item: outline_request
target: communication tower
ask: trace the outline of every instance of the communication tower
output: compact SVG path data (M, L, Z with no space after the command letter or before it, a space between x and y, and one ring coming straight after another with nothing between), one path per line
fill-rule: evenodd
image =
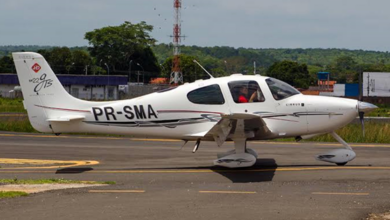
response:
M180 48L181 38L185 36L181 36L181 10L182 0L174 0L175 21L173 29L173 36L171 36L173 39L173 44L174 48L173 51L174 56L173 60L172 69L170 80L170 83L177 85L180 83L183 83L183 76L180 67Z

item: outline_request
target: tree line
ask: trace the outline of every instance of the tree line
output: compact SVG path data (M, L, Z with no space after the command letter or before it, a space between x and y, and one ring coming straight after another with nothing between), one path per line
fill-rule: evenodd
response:
M229 75L233 73L253 74L254 72L283 80L299 88L305 88L316 83L316 73L322 71L331 72L331 78L341 83L358 81L359 73L365 71L390 72L390 53L384 52L338 49L264 49L221 47L182 46L181 67L185 82L191 82L197 79L209 78L200 67L192 61L197 60L216 77ZM146 82L155 77L170 77L173 59L172 54L173 49L172 44L156 44L156 40L151 35L154 27L144 22L134 24L126 21L122 25L105 27L87 32L84 37L89 43L89 47L73 47L23 46L0 46L0 73L15 73L11 52L20 51L36 51L44 56L56 74L92 74L129 75L132 82L136 81L137 75L142 74ZM253 67L256 62L256 71Z

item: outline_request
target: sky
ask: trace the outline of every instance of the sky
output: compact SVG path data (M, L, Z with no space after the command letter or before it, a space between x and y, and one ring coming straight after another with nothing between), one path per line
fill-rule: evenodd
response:
M390 51L390 0L384 0L248 0L182 0L182 34L186 36L181 43L185 45L210 46L223 46L253 48L335 48L358 49L380 51ZM151 36L161 43L170 43L174 19L173 0L60 0L0 0L0 45L38 45L61 46L88 46L88 41L84 40L84 34L89 31L107 26L116 26L128 21L135 23L142 21L154 26Z

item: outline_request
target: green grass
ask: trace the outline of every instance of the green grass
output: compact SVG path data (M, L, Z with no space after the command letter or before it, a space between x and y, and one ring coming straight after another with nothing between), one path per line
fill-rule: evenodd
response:
M0 97L0 112L11 112L26 113L26 111L23 106L23 100L21 99L14 99L4 98Z
M0 131L23 132L37 132L31 125L31 124L27 118L9 118L11 119L1 120L0 121Z
M0 191L0 199L3 198L11 198L23 196L27 196L28 194L28 193L17 191L8 192Z
M376 104L378 107L378 109L374 110L375 111L369 113L367 116L372 117L390 117L390 105L382 104Z
M361 125L359 124L351 124L347 126L336 131L337 134L341 137L347 142L352 143L386 143L390 144L390 123L385 123L365 122L365 136L363 137ZM323 135L310 139L310 141L327 142L335 142L334 138L328 134L327 135Z
M29 185L44 184L83 184L81 183L88 184L107 184L112 185L117 183L113 181L107 181L103 182L99 181L78 181L74 180L56 179L55 178L49 179L35 179L37 180L32 179L22 180L15 178L13 179L0 179L0 184L25 184Z
M365 136L363 137L362 129L360 124L353 123L346 126L340 129L336 130L336 133L348 143L381 143L390 144L390 124L386 123L366 122L365 125ZM302 142L337 142L329 133L324 135L320 135L310 139L302 140ZM291 142L295 142L295 138L287 138L283 139L277 139L271 141Z

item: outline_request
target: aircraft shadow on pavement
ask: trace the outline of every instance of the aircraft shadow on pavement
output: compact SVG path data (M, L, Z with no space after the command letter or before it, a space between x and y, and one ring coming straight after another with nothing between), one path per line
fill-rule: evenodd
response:
M263 182L272 181L276 170L278 166L275 160L271 158L264 158L262 159L258 159L255 165L251 167L247 168L240 168L232 169L218 166L208 167L210 166L198 167L174 167L154 168L151 169L155 170L190 170L188 169L195 170L210 170L216 173L225 177L235 183ZM149 170L152 168L138 168L133 170ZM262 169L262 172L254 172L260 169Z
M249 168L230 169L226 168L216 167L212 167L211 170L229 179L234 183L238 183L261 182L267 182L272 181L275 174L276 169L278 166L275 160L271 158L266 158L262 159L258 159L255 165ZM251 171L262 169L265 171L262 172L253 172Z
M68 168L58 169L56 172L56 174L78 174L86 172L91 171L94 169L90 167L79 168L75 168L75 167L73 168Z

